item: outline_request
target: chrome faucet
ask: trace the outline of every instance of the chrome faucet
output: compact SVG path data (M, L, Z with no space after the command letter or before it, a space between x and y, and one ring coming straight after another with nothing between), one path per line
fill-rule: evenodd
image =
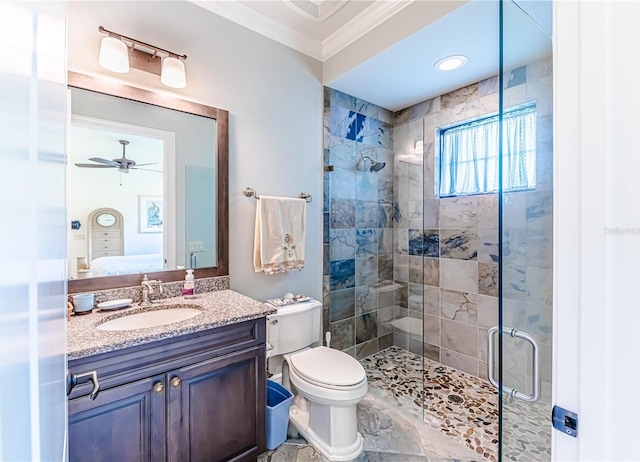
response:
M151 305L153 302L150 296L154 292L153 287L157 285L159 293L160 294L164 293L163 292L162 280L149 280L146 274L141 282L142 292L142 298L141 305Z

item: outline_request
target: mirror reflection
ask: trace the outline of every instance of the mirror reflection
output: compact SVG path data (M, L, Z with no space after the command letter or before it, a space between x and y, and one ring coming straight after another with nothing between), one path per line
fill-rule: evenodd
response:
M217 135L215 119L71 87L71 122L67 179L67 211L71 227L68 244L68 274L70 279L83 279L96 277L155 272L176 269L214 267L217 263L216 196Z

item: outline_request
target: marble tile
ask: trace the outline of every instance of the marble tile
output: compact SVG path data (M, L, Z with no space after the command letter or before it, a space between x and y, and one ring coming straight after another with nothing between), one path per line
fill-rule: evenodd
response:
M408 199L421 201L423 198L423 166L418 164L409 164L408 169L408 191L409 195Z
M355 230L356 251L355 254L358 257L370 256L374 256L378 254L378 249L377 236L376 229L366 228L368 229L359 229Z
M396 281L409 282L409 256L405 255L395 254L393 258L393 279Z
M478 238L476 230L454 229L440 229L440 254L441 258L446 258L462 260L477 260L478 248Z
M356 344L359 344L368 341L377 337L377 315L374 311L373 313L369 313L358 316L355 318L356 336Z
M462 292L478 293L478 263L471 261L448 259L440 259L440 286L444 289L454 290Z
M392 204L378 203L378 228L393 228L392 213Z
M552 268L542 268L534 266L526 266L526 301L529 303L538 304L551 307L553 303L553 272Z
M355 120L355 113L344 107L336 105L331 105L329 109L329 130L331 135L338 138L347 138L350 130L350 126Z
M508 327L515 328L526 331L527 327L526 303L514 300L507 299L503 299L503 326Z
M423 227L431 229L439 229L439 209L440 205L438 200L432 199L434 200L423 200Z
M378 201L385 203L393 203L393 178L390 176L386 176L378 175L377 179L378 189Z
M330 173L326 171L323 175L323 213L329 213L330 197Z
M355 345L355 318L350 318L345 320L339 321L331 324L331 347L340 350L345 350Z
M326 105L323 110L323 147L326 148L330 147L332 144L331 125L330 108Z
M490 263L478 262L478 293L485 295L497 297L498 295L498 263Z
M330 227L334 229L338 229L355 228L355 201L347 199L332 199L330 207Z
M423 317L424 341L430 344L438 346L440 345L440 318L435 316L426 315Z
M378 276L379 280L389 280L393 279L393 255L385 255L383 256L378 256Z
M349 199L356 200L356 173L353 169L339 168L334 168L333 172L330 173L330 195L331 199Z
M442 318L441 321L441 346L446 349L460 353L473 358L477 358L477 328L471 325Z
M377 118L378 114L378 106L364 100L357 98L355 100L355 110L359 113L369 117Z
M395 201L392 205L392 216L394 228L408 228L408 211L407 213L408 205L408 201Z
M408 308L408 283L401 281L396 281L401 287L395 290L394 295L394 301L395 305L405 308Z
M522 66L511 70L505 73L504 80L505 88L510 88L527 83L527 73L526 66Z
M341 144L333 146L329 149L329 160L328 164L332 165L336 168L340 168L346 170L353 170L356 164L356 141L346 140Z
M488 347L488 329L482 328L478 328L478 356L479 364L487 363Z
M330 321L335 322L355 316L355 289L345 289L347 290L332 291L330 296L331 300L330 311Z
M354 97L334 89L328 88L330 87L325 87L325 99L328 99L331 107L339 106L351 110L356 110L356 98Z
M478 83L478 93L479 97L486 96L498 92L499 86L499 79L497 75L483 80Z
M378 248L378 255L388 255L393 253L393 230L388 228L378 228L376 231L377 236Z
M340 260L346 260L355 258L356 254L356 229L331 229L329 234L330 236L330 257L331 261Z
M441 316L447 319L470 324L477 325L478 321L477 294L454 291L442 289L440 294L441 298Z
M377 300L378 301L377 293L372 290L370 286L359 286L355 288L355 314L358 315L366 313L375 312L378 306Z
M408 251L409 255L424 255L424 232L420 229L408 229Z
M355 175L356 191L356 199L364 201L378 201L378 178L376 173L368 172L362 172L358 171Z
M356 358L361 359L376 353L379 351L378 344L378 338L373 339L356 345Z
M329 275L330 271L330 245L328 244L323 244L323 276L325 276Z
M394 231L394 254L408 255L409 246L408 235L408 229L404 228L395 228Z
M441 363L458 370L472 375L477 376L478 364L477 360L468 356L456 352L441 348Z
M423 228L423 200L410 200L407 205L407 219L409 228Z
M553 65L551 57L547 57L532 63L527 64L526 68L527 72L527 82L532 82L540 79L546 77L553 76Z
M490 328L498 325L498 298L484 295L478 295L477 298L478 320L478 326L485 328Z
M440 317L440 290L438 287L424 286L424 313Z
M378 349L381 350L391 347L393 344L393 334L388 334L384 335L381 335L378 339Z
M527 230L538 229L552 229L553 223L553 197L552 192L537 192L528 192L526 198L526 226Z
M441 96L441 108L450 108L469 101L478 97L479 86L478 82L453 91L452 91Z
M370 286L376 283L378 280L377 257L375 255L361 258L356 258L355 271L355 286Z
M551 306L549 306L538 304L526 304L527 328L527 332L529 333L541 343L551 343L553 338L553 311Z
M421 313L424 311L424 286L420 280L420 283L409 283L409 297L408 299L409 309Z
M330 225L329 227L330 219L330 215L328 212L324 212L323 215L323 244L329 244L330 240L330 231L329 233ZM327 202L327 206L328 208L328 204Z
M497 229L478 229L478 261L488 263L493 262L497 263L499 259L498 234Z
M517 266L522 266L526 265L526 245L527 247L526 232L524 229L510 228L503 228L502 241L502 256L504 265Z
M355 203L355 228L378 228L378 203L374 201L361 201L357 200Z
M331 266L330 275L330 286L332 291L348 288L351 288L355 286L355 260L352 259L348 260L342 260L332 261L330 265Z
M527 213L527 196L528 192L508 192L503 194L502 203L503 201L503 229L523 229L526 227Z
M440 200L440 209L439 213L440 229L446 228L455 229L473 229L477 228L477 199L474 197L462 197L458 198L444 198Z
M498 224L498 198L497 194L487 194L485 195L481 195L477 197L478 227L479 228L497 228Z
M507 299L519 301L525 301L527 292L526 279L526 267L508 264L504 264L502 272L502 295Z
M423 257L419 256L408 256L408 282L414 283L422 285L424 281L424 266Z
M440 286L440 262L441 260L437 258L426 257L423 259L424 269L424 284L427 285L436 287Z

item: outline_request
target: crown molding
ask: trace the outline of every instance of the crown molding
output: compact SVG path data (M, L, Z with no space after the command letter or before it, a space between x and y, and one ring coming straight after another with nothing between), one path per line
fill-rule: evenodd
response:
M312 39L289 28L276 21L269 18L235 1L213 1L191 0L191 3L227 19L255 32L318 60L322 61L322 45L319 41Z
M409 5L416 0L381 0L377 1L330 36L321 42L291 29L272 19L267 17L244 5L235 1L189 0L194 4L204 9L223 17L244 27L307 55L320 61L325 61L348 46Z
M369 32L414 2L415 0L391 0L387 1L377 1L334 33L322 41L322 61L325 61L333 56Z

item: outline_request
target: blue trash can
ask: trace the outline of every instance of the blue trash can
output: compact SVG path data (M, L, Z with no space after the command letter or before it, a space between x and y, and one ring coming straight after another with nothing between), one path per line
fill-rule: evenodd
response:
M289 417L289 413L291 402L293 397L292 393L281 385L271 380L267 380L267 416L266 429L267 433L266 444L268 449L273 450L286 441Z

